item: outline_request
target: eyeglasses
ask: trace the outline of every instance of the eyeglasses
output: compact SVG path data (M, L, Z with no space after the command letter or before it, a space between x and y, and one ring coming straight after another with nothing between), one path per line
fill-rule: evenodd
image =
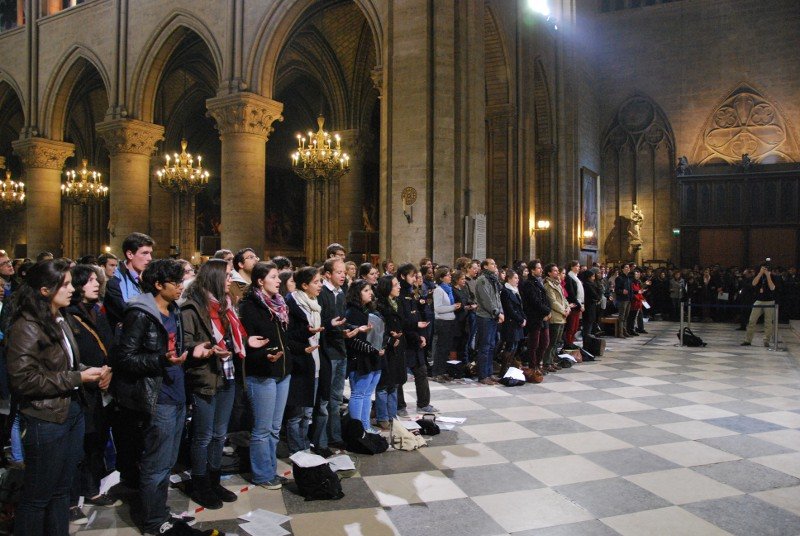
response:
M183 281L167 281L163 284L169 284L173 285L177 287L183 286Z
M254 255L249 255L242 258L247 261L249 260L253 260L258 261L261 259L258 256Z
M6 266L6 265L10 266L12 265L12 261L11 260L8 260L0 262L0 267Z

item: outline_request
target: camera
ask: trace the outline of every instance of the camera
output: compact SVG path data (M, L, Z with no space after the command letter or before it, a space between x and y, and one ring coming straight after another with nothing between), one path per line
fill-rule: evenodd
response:
M765 260L764 265L763 265L767 270L771 270L771 258L769 257L768 256Z

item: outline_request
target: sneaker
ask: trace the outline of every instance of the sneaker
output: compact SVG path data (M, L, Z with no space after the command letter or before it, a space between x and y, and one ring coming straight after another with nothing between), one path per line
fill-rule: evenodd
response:
M383 421L377 421L377 424L380 429L384 431L388 431L392 428L391 427L390 421L386 420L381 420Z
M491 386L495 385L495 382L489 377L488 377L478 381L478 383L489 386Z
M397 415L401 417L409 417L409 414L406 408L402 408L397 410Z
M289 479L283 476L278 475L277 477L281 484L284 485L288 484L289 483Z
M69 513L69 523L77 525L86 525L88 522L88 518L83 512L81 508L77 507L71 507Z
M257 485L268 490L277 490L281 489L283 485L279 477L276 477L266 482Z
M372 426L368 427L370 428L365 429L366 434L367 433L374 434L380 434L381 430L378 429Z
M419 412L428 413L437 413L441 411L430 404L426 406L418 409Z
M116 507L121 505L122 501L118 499L115 499L104 493L97 496L93 498L85 498L83 503L95 506L108 507Z
M170 523L180 523L185 524L190 526L196 524L196 518L187 514L177 514L170 511Z
M144 532L145 536L155 536L159 535L168 536L215 536L223 533L215 529L203 530L195 529L184 523L169 521L162 524L159 528L156 533L152 533Z
M751 343L749 342L745 341L741 343L740 346L751 346Z
M322 447L320 448L316 447L312 447L311 450L313 453L323 457L324 458L329 458L329 457L334 455L335 453L330 449L326 447Z

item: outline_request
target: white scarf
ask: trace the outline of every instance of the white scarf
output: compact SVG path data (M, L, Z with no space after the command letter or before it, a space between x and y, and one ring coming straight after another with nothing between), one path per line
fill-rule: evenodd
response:
M505 288L516 294L518 296L519 296L519 292L518 287L515 287L510 284L511 283L505 282L507 283L504 283Z
M312 299L303 290L295 290L292 294L296 302L300 308L305 314L308 320L310 328L318 329L321 325L321 307L316 299ZM319 349L317 348L311 354L315 364L315 377L319 378L320 364ZM320 341L320 333L318 332L310 335L308 339L310 346L318 346Z
M582 306L584 303L584 291L583 284L575 273L570 270L567 274L569 277L575 281L577 288L577 300Z

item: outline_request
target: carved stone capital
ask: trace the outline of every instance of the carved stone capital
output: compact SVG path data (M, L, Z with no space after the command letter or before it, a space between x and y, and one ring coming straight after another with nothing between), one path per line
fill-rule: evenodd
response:
M283 109L282 103L251 93L237 93L235 94L212 98L206 101L208 111L206 115L214 120L221 136L234 133L244 133L262 136L266 141L273 130L272 123L276 121L284 121L281 113Z
M163 140L164 126L132 119L115 119L96 124L96 132L105 140L108 151L111 156L130 153L150 156L155 149L157 142Z
M383 65L379 65L370 70L370 75L373 85L378 92L382 97L383 93Z
M62 170L66 159L74 155L74 144L41 138L27 138L11 142L14 151L21 159L23 164L26 169L35 168L40 168Z

